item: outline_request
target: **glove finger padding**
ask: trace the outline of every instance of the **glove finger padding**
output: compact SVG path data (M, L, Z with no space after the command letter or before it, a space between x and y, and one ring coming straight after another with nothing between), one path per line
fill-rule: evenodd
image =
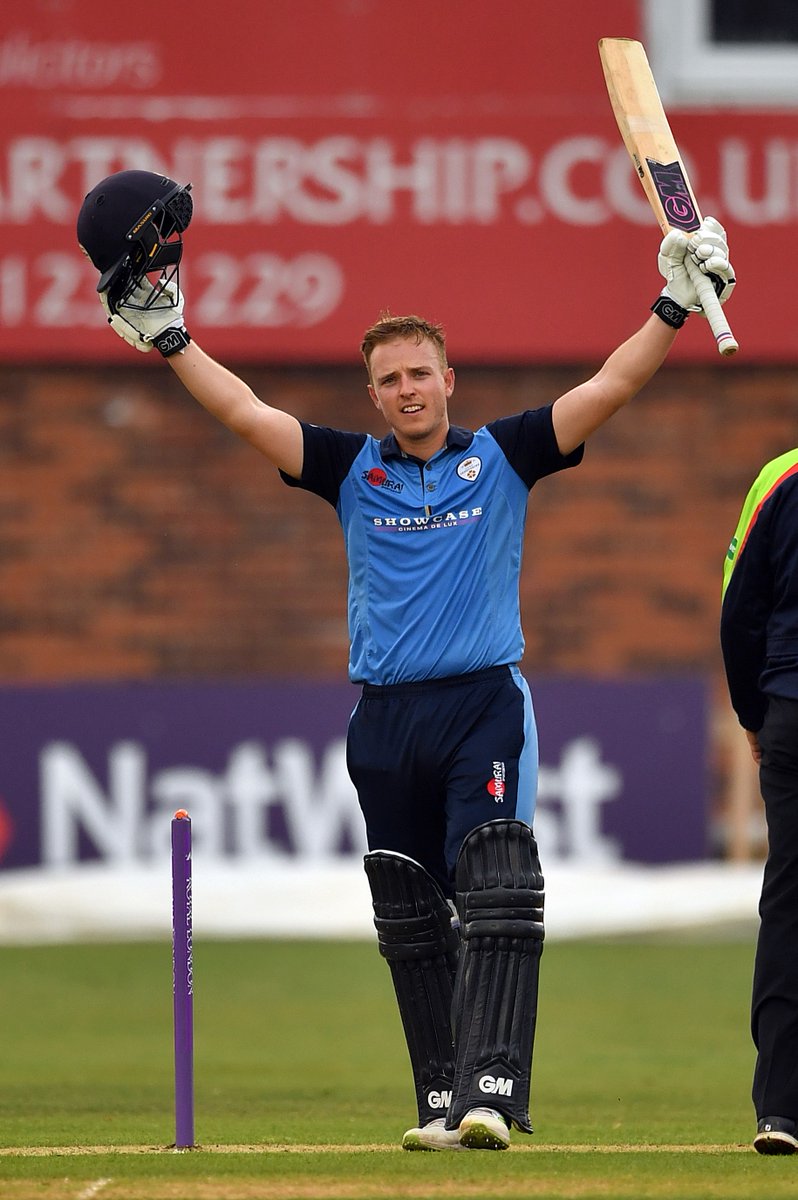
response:
M145 278L112 310L106 291L100 294L100 299L109 323L116 333L139 351L149 352L155 345L164 357L183 352L191 340L183 319L184 298L176 282L159 280L155 285Z
M115 315L109 319L109 326L124 340L141 352L148 353L153 349L152 343L147 341L142 340L141 336L118 315Z
M118 312L131 327L139 333L144 341L151 342L167 329L184 329L183 311L184 301L182 293L174 282L154 286L146 279L135 287L127 298L119 307Z
M138 350L145 353L152 351L152 343L143 341L139 333L120 316L112 312L108 303L107 294L103 291L99 296L102 306L106 314L109 325L119 337Z
M725 228L712 217L706 217L689 242L688 253L699 268L710 280L721 304L727 303L736 283L734 272L729 259Z
M698 311L700 307L697 294L686 267L685 260L688 250L688 237L680 230L671 230L661 242L658 257L658 269L667 282L662 292L687 311Z
M692 241L697 244L704 242L710 242L717 245L722 245L726 254L728 251L727 238L725 228L715 218L708 216L703 219L699 227L692 235Z

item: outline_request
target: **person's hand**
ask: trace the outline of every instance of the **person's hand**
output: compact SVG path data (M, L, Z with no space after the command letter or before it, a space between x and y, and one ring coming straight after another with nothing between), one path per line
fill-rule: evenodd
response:
M728 257L728 248L724 229L713 217L706 217L691 238L680 230L671 230L665 237L660 246L658 258L658 267L666 282L662 294L670 298L687 311L702 311L688 265L688 257L697 268L710 279L721 304L727 301L735 286L734 272Z
M100 293L100 298L110 327L125 341L139 351L146 353L151 351L153 347L151 342L145 342L139 333L129 324L119 316L110 312L105 293Z
M748 730L744 730L746 737L748 741L752 756L756 764L760 764L762 756L762 752L757 733Z
M693 261L712 283L720 304L725 304L731 295L736 283L734 272L729 259L729 254L725 228L713 217L706 217L689 240L688 252Z
M172 282L156 287L145 278L115 312L110 309L106 292L100 293L100 299L110 326L121 338L141 352L149 352L155 343L162 353L172 353L176 349L184 348L189 340L183 317L184 297L177 285ZM163 336L170 331L175 332L175 340Z

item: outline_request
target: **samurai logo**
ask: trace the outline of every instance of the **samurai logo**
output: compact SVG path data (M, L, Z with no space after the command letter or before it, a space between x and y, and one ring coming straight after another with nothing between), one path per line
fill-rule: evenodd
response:
M506 774L504 761L494 761L492 765L493 767L493 776L487 785L487 790L494 798L496 804L503 803L505 792L505 782Z
M374 467L362 473L362 479L372 486L383 488L396 492L402 492L404 484L390 479L382 468Z

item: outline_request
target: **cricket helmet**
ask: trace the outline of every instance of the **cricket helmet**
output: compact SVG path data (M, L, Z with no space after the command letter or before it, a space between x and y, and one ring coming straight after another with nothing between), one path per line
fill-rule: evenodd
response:
M192 219L193 203L190 193L191 184L182 185L165 176L142 170L126 170L111 175L100 181L85 197L77 219L77 238L80 245L100 274L97 291L106 292L110 309L114 313L147 274L161 271L163 284L176 276L183 249L182 235Z

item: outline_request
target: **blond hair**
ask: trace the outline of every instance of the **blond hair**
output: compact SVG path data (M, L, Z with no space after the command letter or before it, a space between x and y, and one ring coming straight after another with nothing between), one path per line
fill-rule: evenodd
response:
M384 312L376 323L366 330L360 348L369 374L372 353L377 345L400 338L412 338L419 344L426 339L430 340L436 348L442 370L447 368L447 359L444 328L439 324L432 323L417 315L397 316Z

